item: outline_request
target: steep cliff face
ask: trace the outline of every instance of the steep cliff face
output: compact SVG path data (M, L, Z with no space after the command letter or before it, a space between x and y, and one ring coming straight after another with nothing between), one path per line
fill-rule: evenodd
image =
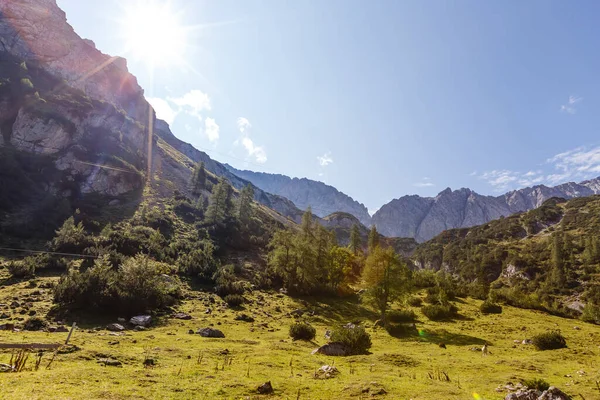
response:
M465 188L453 191L449 188L441 192L434 198L424 198L417 196L407 196L394 200L383 206L375 213L372 220L382 234L388 236L413 237L420 242L428 240L445 230L456 228L463 228L480 225L503 216L508 216L518 212L530 210L541 206L543 202L553 197L566 198L582 197L600 193L600 178L578 183L569 182L555 187L548 187L543 185L512 191L500 196L483 196Z
M282 196L290 200L299 208L304 210L311 205L313 213L321 217L324 217L337 211L349 213L358 218L363 225L370 226L371 218L366 207L349 196L339 191L333 187L320 182L304 178L300 179L277 174L272 174L256 172L244 170L238 170L228 165L225 166L234 174L253 183L253 184L267 192Z

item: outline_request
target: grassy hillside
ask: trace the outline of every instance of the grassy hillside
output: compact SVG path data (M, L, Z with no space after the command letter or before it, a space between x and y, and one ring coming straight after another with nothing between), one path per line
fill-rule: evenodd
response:
M598 287L600 280L600 195L566 201L561 199L549 199L538 209L493 221L487 224L470 228L449 230L418 247L413 258L418 267L444 270L455 274L466 284L470 284L471 295L486 296L490 288L518 305L546 308L555 311L570 313L570 303L586 300L598 307Z
M242 309L229 309L219 298L214 304L210 300L214 295L187 287L184 301L176 310L189 313L194 319L185 321L162 317L149 330L138 332L111 333L102 328L115 319L65 320L67 326L74 320L82 323L72 338L73 352L57 355L50 368L45 369L52 353L44 353L40 370L33 371L33 354L24 372L0 374L0 391L9 399L132 399L153 398L176 399L358 399L377 398L400 399L503 399L507 392L503 388L509 382L515 384L526 379L541 378L574 396L581 394L586 399L598 398L596 383L600 378L596 362L600 344L600 334L595 326L531 311L506 306L502 315L482 315L478 308L480 301L469 299L458 303L461 318L453 322L429 322L416 307L418 335L395 339L384 330L372 328L375 315L354 300L295 299L279 294L255 291L246 293L249 303ZM357 319L367 326L373 342L371 354L339 358L310 354L314 348L325 343L324 334L327 330ZM57 279L53 277L39 277L32 282L6 282L0 289L0 298L4 304L14 297L40 299L30 308L43 315L51 306L47 285ZM559 350L538 352L531 345L515 344L538 333L558 329L566 336L568 348ZM296 319L288 314L297 309L314 311L314 315L306 314L301 318L318 328L314 343L291 341L287 329ZM0 341L7 343L30 342L54 343L64 340L67 333L13 332L0 331ZM212 326L223 331L226 339L207 339L187 331ZM314 379L315 371L323 365L334 365L341 373L332 379ZM256 388L267 380L272 382L276 393L268 397L257 395ZM482 346L487 341L491 354L487 357L469 349ZM256 318L254 322L234 321L241 312ZM118 360L123 366L103 366L102 359ZM0 362L7 363L12 355L8 350L0 353ZM143 363L146 358L153 358L155 366L145 368ZM438 380L446 372L450 381ZM438 343L444 343L447 349L439 348ZM383 388L387 394L376 395Z

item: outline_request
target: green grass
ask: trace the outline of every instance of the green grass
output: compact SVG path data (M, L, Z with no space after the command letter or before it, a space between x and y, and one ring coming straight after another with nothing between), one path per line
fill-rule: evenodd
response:
M473 399L475 392L482 399L503 399L506 394L494 391L497 386L528 379L541 378L573 395L581 394L587 399L598 398L595 383L600 377L597 365L600 341L598 326L506 306L502 315L482 315L479 311L480 301L468 299L457 303L462 318L452 322L431 322L416 307L418 335L399 339L391 337L385 330L371 328L377 316L352 300L294 299L279 294L256 292L246 295L249 302L243 311L227 309L218 297L211 316L205 314L209 293L188 291L192 297L178 308L193 315L193 321L163 319L156 327L144 332L127 331L124 336L115 336L104 330L92 331L93 326L101 326L113 320L80 321L82 328L76 331L71 342L82 349L73 353L58 355L49 370L44 369L51 354L46 352L40 371L32 371L32 356L25 372L0 374L0 392L8 399L141 399L150 398L173 399L263 399L256 391L257 386L270 380L275 388L273 399L349 399L372 398L362 389L376 382L385 388L388 399ZM311 355L311 351L325 342L324 331L354 320L364 320L373 342L371 354L344 358ZM9 303L14 296L22 297L36 290L44 291L44 301L34 304L39 315L45 315L51 307L49 289L29 288L29 281L17 282L8 280L0 288L0 303ZM316 315L304 318L318 330L315 342L292 341L288 334L289 326L296 320L286 314L298 308L314 310ZM515 344L513 340L530 338L536 334L559 328L567 340L569 348L542 352L529 345ZM67 338L65 333L22 332L16 333L0 331L0 342L59 342ZM187 333L189 329L197 329L211 325L225 332L226 339L207 339ZM341 373L335 378L324 380L314 379L315 369L333 363ZM96 361L105 355L122 361L123 367L105 367ZM489 342L491 354L487 357L468 349ZM254 323L235 321L234 317L242 311L257 319ZM429 379L442 371L449 375L451 382ZM146 355L156 359L156 367L143 368ZM0 364L9 362L10 352L0 353ZM56 277L42 277L36 279L39 285ZM230 352L227 356L220 353L226 349ZM443 341L447 349L438 346Z

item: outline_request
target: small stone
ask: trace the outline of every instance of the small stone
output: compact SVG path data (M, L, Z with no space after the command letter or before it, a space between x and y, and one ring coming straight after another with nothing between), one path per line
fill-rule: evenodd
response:
M125 327L122 325L117 323L113 323L106 326L106 329L113 332L120 332L125 330Z
M198 330L198 334L203 337L214 338L225 338L225 336L222 331L212 328L205 328Z
M179 313L173 314L173 318L183 320L191 320L192 318L192 316L186 313L181 312Z
M146 330L146 327L139 325L138 325L134 327L134 331L142 331Z
M274 390L270 381L267 382L259 386L257 390L259 394L271 394L275 391Z

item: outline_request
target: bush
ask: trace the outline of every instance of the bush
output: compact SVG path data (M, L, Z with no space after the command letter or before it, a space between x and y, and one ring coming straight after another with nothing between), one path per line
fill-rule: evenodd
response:
M480 307L480 311L484 314L498 314L502 313L502 306L499 305L492 302L488 300L487 300L482 303Z
M551 350L565 348L567 347L566 340L562 334L558 331L552 331L537 335L532 338L533 345L539 350Z
M25 260L15 261L8 263L7 268L10 274L15 278L26 278L31 277L35 275L35 264L30 262L26 262L27 257Z
M95 261L94 266L82 272L72 271L60 279L54 291L54 300L58 304L69 309L79 309L98 310L105 313L115 315L132 314L160 309L173 305L181 296L181 291L178 280L173 277L165 276L164 271L170 266L152 260L143 254L126 260L122 266L117 269L110 265L108 254Z
M550 386L550 384L544 380L539 378L532 378L534 379L524 380L522 384L526 387L530 389L534 389L538 390L542 392L548 390Z
M314 339L316 335L316 329L307 323L296 323L291 325L289 331L289 335L295 340L303 340L310 341Z
M410 336L418 333L415 325L411 323L407 324L407 323L401 324L403 323L388 323L385 327L386 331L392 336L398 337L405 336Z
M38 331L43 329L47 327L47 323L44 319L37 317L33 317L29 319L24 323L24 329L30 331Z
M372 345L370 336L363 327L357 326L353 328L348 328L344 327L333 331L331 337L331 342L340 342L347 348L350 355L366 354L371 346Z
M421 298L417 297L410 297L407 302L409 306L416 307L421 307L423 302Z
M215 290L217 294L222 297L225 297L229 295L242 295L245 291L243 282L236 281L237 277L235 275L234 270L234 266L228 265L218 269L213 276L213 279L216 283Z
M600 324L600 306L595 305L590 303L587 303L584 308L582 313L581 318L583 321L596 324Z
M219 263L215 258L213 254L215 249L213 244L207 240L196 243L196 247L189 252L180 253L179 257L177 260L177 265L180 273L184 275L196 277L205 282L212 282L214 274L217 272Z
M458 311L457 307L449 303L443 305L436 304L432 305L428 305L424 306L421 310L424 315L429 319L435 321L447 319L451 319L456 317Z
M414 312L409 310L392 310L387 312L386 317L388 322L395 323L399 323L414 322L416 316Z
M228 305L230 307L238 307L245 303L245 300L243 296L236 294L231 294L233 295L229 295L225 296L224 300Z

